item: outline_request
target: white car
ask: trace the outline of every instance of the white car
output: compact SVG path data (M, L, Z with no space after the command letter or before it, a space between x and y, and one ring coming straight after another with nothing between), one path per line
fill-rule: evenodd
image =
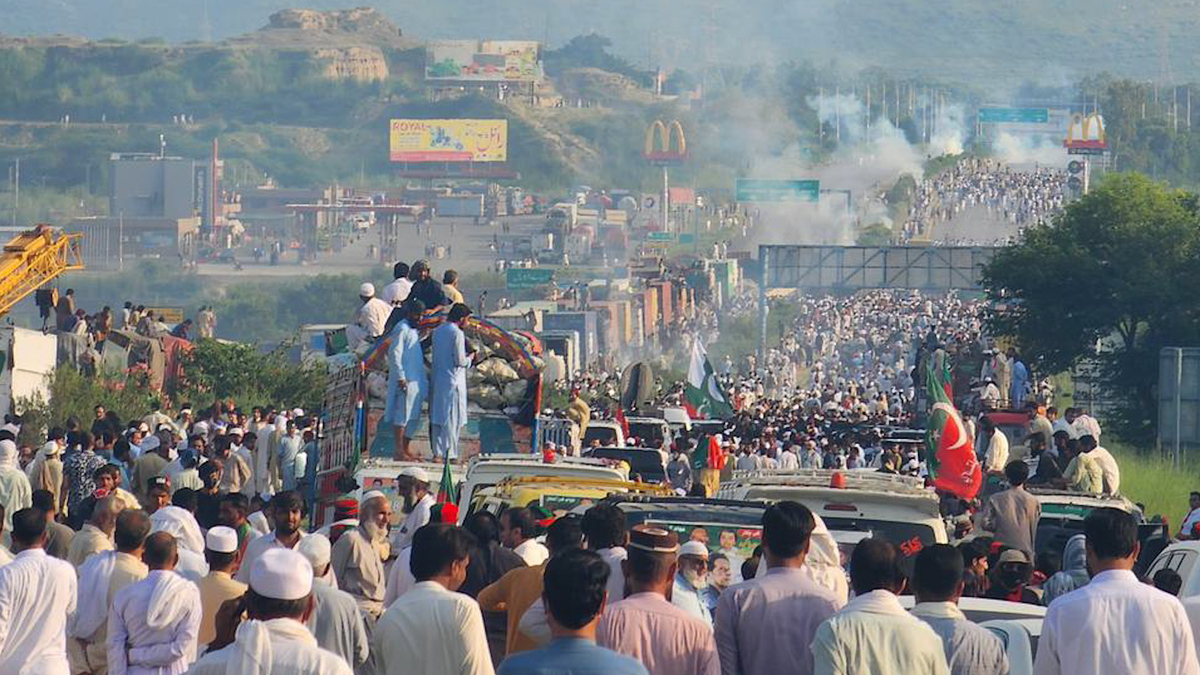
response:
M721 484L717 498L774 502L784 500L798 501L822 517L831 531L857 533L880 537L897 544L906 556L912 556L925 546L936 543L947 543L948 539L936 494L925 488L920 478L871 472L810 469L790 472L770 471L735 471L731 479Z
M1182 585L1178 596L1181 598L1200 597L1200 565L1196 565L1200 558L1200 541L1192 540L1173 542L1158 555L1147 570L1146 577L1153 578L1154 574L1163 569L1171 569L1176 571L1182 579Z

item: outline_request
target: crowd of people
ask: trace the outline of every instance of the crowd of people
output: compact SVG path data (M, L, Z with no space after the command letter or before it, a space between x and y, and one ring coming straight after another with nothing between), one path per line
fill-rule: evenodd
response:
M902 232L903 241L919 237L929 237L936 226L950 221L972 209L983 208L991 218L1015 225L1018 229L1043 221L1061 209L1065 203L1066 171L1042 167L1030 171L1014 169L997 160L982 158L968 158L932 178L918 182Z
M594 673L689 675L805 673L1008 673L1009 664L1001 639L966 619L957 603L965 595L1047 604L1034 672L1199 673L1191 626L1176 593L1180 580L1161 573L1144 585L1131 572L1139 551L1136 519L1120 509L1097 508L1067 545L1061 570L1052 555L1030 560L1036 518L1023 487L1028 472L1023 461L1005 465L1009 489L992 496L981 516L994 535L957 546L930 544L912 556L884 539L869 537L855 544L844 573L836 542L820 515L790 500L765 507L760 547L740 561L652 524L629 525L621 508L606 503L546 521L529 508L471 512L459 527L457 507L436 500L437 485L423 469L409 465L395 479L401 514L383 492L371 491L337 500L331 524L314 531L303 526L310 511L296 430L307 425L302 411L256 410L246 417L230 405L219 405L194 416L154 412L113 432L110 415L99 409L89 430L52 431L46 445L20 469L12 427L0 430L0 484L43 485L40 466L54 463L65 448L61 495L45 489L0 492L5 549L0 549L0 673L39 673L475 674ZM912 611L902 608L900 594L915 594ZM132 473L124 463L135 446Z

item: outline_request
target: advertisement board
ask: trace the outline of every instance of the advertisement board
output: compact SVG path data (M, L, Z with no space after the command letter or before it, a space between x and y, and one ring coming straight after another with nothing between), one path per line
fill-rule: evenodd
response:
M457 119L392 119L389 128L389 158L394 162L507 162L507 120Z
M454 40L430 43L426 50L425 76L427 80L494 82L511 81L534 81L542 79L543 73L540 51L540 43L535 41L492 41Z

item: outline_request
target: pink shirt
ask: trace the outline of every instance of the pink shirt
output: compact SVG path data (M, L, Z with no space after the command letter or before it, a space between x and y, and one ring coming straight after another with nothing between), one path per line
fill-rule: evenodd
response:
M706 623L672 604L658 593L647 592L634 594L609 606L605 611L598 625L597 644L641 661L649 672L655 675L720 675L721 670L713 632Z

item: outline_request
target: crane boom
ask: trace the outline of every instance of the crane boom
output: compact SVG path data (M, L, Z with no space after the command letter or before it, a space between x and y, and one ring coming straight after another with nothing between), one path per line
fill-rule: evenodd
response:
M66 271L80 270L84 268L80 246L81 234L67 234L43 224L18 235L7 243L0 254L0 317L8 312L17 302Z

